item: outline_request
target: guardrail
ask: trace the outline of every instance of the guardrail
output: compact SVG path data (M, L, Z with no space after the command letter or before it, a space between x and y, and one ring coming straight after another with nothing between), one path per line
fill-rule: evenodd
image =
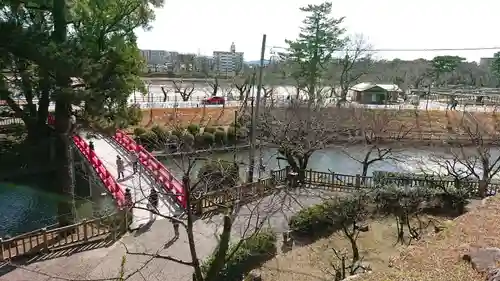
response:
M289 167L279 170L271 171L271 177L260 179L256 182L210 191L203 194L199 198L191 200L191 208L195 213L199 215L232 206L237 203L247 203L261 198L281 189L287 182L288 176L291 169ZM410 187L437 186L445 188L452 188L457 186L457 181L450 179L429 179L414 177L416 178L384 178L378 181L371 176L352 175L342 174L331 172L324 172L309 170L305 170L305 184L312 188L332 192L345 192L349 193L361 189L373 189L382 184L395 184ZM479 192L479 181L463 181L472 192ZM500 191L500 182L491 182L488 186L488 193L491 194Z
M83 220L82 222L62 227L54 228L44 228L7 239L0 239L0 261L4 261L37 254L60 250L91 242L97 242L110 239L111 241L115 241L123 234L127 231L127 216L121 212L109 216L88 220Z
M182 102L138 102L133 104L135 105L142 109L161 108L190 108L209 107L207 108L214 107L236 107L241 105L241 102L237 101L226 101L224 105L217 105L215 104L205 105L199 102L195 102L189 101L185 102L181 101Z
M187 200L182 183L174 177L172 173L159 161L148 151L142 146L137 144L134 140L123 131L117 130L113 138L117 143L127 151L132 153L137 152L138 154L140 163L145 167L162 186L167 192L172 193L182 207L187 208Z
M123 206L125 200L124 191L104 165L93 150L91 150L87 142L80 137L81 136L74 135L73 140L76 146L85 157L97 173L99 177L107 189L111 194L117 203L119 207Z
M112 174L107 170L102 161L101 161L93 150L91 150L87 142L77 135L73 135L72 139L75 145L86 159L91 165L94 169L103 183L105 187L111 194L117 203L119 208L124 205L125 199L124 192L120 185L116 181ZM47 123L54 126L55 122L54 116L49 113Z

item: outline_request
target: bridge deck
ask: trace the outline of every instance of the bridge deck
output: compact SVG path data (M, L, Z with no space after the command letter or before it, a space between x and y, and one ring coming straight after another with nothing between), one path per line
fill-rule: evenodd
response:
M95 148L95 152L106 168L116 179L118 175L116 164L116 159L117 155L121 156L125 163L125 178L117 181L123 189L130 188L133 200L136 208L133 209L133 222L130 228L134 228L145 224L151 220L151 216L150 212L139 208L147 209L148 202L147 198L149 195L153 186L156 186L159 196L159 202L158 211L162 214L172 216L176 210L176 206L172 202L171 197L165 194L150 176L141 169L137 174L133 174L130 158L130 154L121 149L112 139L97 135L91 137L84 132L80 136L88 142L92 140ZM162 219L160 216L156 219Z

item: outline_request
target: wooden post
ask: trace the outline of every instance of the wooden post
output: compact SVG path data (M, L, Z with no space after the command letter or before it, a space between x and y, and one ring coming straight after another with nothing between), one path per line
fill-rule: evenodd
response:
M270 173L271 175L271 183L273 186L276 185L276 177L274 169L273 171L272 169Z
M116 225L116 218L113 214L110 218L111 218L111 229L112 233L113 241L116 241L117 240Z
M360 188L361 183L360 176L359 174L356 174L355 184L356 188Z
M5 252L4 245L3 240L4 239L0 238L0 261L4 261L6 257L4 255L4 250Z
M84 240L85 242L88 241L87 228L87 219L83 219L82 221L84 236Z
M49 248L48 244L48 240L46 230L47 232L46 228L42 228L43 243L43 247L46 252L48 252Z
M313 172L311 167L309 170L309 184L312 185L313 181L313 176L312 178Z
M331 185L332 187L335 186L335 172L331 172Z

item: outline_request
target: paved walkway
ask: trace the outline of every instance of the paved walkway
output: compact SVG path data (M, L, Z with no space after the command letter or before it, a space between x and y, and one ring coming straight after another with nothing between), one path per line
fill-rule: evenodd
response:
M0 281L25 281L112 280L117 277L122 257L126 257L126 275L140 271L126 280L135 281L165 281L191 281L192 268L169 260L135 255L126 254L126 248L132 252L146 252L150 254L156 253L177 258L186 261L190 261L190 253L188 248L186 231L181 227L179 240L172 240L173 232L171 224L166 220L159 220L123 237L121 241L107 248L103 248L52 258L48 255L45 260L36 260L22 268L18 268L4 275L0 266ZM319 202L322 197L333 196L321 192L304 190L303 192L290 194L282 193L267 197L259 201L241 207L233 224L232 233L233 240L253 234L252 228L261 224L265 227L271 227L278 233L287 229L289 217L303 206L308 206ZM196 220L194 228L194 233L199 260L204 260L215 248L222 225L222 216L218 215L206 220Z
M152 177L149 177L142 167L138 173L133 174L132 167L129 154L111 140L98 135L91 137L86 133L80 134L88 143L91 139L94 142L95 152L106 168L116 179L117 177L116 158L118 154L125 161L125 178L117 181L123 189L130 188L132 195L137 207L147 209L147 199L153 186L156 186L159 196L159 204L158 208L160 213L171 217L180 208L173 201L171 197L165 194L164 190L159 190ZM134 209L133 213L134 215L133 223L131 227L136 228L149 222L151 218L150 212L142 209ZM160 217L156 219L164 219Z

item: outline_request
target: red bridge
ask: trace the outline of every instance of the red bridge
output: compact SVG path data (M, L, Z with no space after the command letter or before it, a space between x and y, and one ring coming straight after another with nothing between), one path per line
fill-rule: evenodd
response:
M115 200L119 207L125 203L125 189L130 188L136 206L147 209L147 197L150 193L153 187L158 191L160 199L158 209L160 213L167 215L173 215L177 212L186 207L186 199L182 183L159 161L148 151L143 147L139 145L129 136L123 130L117 130L113 137L109 137L97 134L95 138L89 138L84 131L72 137L75 145L94 169L106 189ZM134 209L134 224L140 224L149 220L149 212L141 209ZM116 157L119 156L125 161L125 175L124 179L117 181ZM138 153L140 165L138 173L133 174L131 162L132 153ZM49 125L54 125L55 121L52 115L49 115L48 122ZM94 144L94 150L89 149L89 142L91 139Z

